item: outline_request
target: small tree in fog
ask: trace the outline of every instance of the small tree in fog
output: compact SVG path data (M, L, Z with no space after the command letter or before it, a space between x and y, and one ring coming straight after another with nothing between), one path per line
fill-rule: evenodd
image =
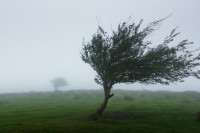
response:
M151 46L152 42L147 40L149 36L156 30L158 29L160 25L165 19L160 19L162 20L155 21L147 25L145 28L141 29L142 20L137 24L128 22L124 22L118 25L117 31L112 31L112 35L108 35L100 25L97 31L98 32L93 35L91 40L87 44L83 41L83 48L81 54L82 60L90 65L95 70L97 74L95 80L99 84L103 86L104 90L104 101L94 114L94 117L97 118L102 114L107 105L108 101L114 94L110 94L113 85L119 83L134 83L136 82L144 84L154 84L158 83L167 85L171 83L178 82L182 82L184 78L191 76L198 78L200 78L200 72L197 68L200 64L199 62L200 58L199 49L192 50L189 48L192 43L187 40L181 40L178 44L169 46L169 45L179 33L176 32L176 29L173 29L169 35L162 41L164 42L154 47Z
M56 92L57 90L58 92L58 88L63 87L68 85L66 79L62 77L56 77L58 78L54 78L51 82Z

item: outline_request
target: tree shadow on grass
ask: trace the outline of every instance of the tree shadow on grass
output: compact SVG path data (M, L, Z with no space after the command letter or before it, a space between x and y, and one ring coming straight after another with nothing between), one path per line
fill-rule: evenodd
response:
M144 119L149 116L151 116L149 114L135 115L137 114L127 112L123 112L117 111L118 112L114 112L107 114L101 116L100 120L129 120L140 119Z

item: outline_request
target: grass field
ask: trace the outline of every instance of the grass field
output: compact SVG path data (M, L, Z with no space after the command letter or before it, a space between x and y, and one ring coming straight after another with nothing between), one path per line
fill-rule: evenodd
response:
M103 91L79 91L53 92L30 93L12 94L0 94L0 133L103 133L176 133L200 133L200 123L196 121L197 112L200 112L200 94L196 92L184 92L176 93L159 91L155 92L147 91L129 91L115 90L115 95L110 100L102 118L96 121L90 120L90 116L102 102L103 98Z

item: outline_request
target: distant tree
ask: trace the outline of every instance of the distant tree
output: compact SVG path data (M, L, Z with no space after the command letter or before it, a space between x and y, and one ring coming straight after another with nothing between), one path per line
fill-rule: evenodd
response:
M68 85L66 80L64 79L66 78L60 77L56 77L58 78L54 78L51 82L52 83L55 90L56 91L58 91L58 88L63 87Z
M154 84L158 83L167 85L170 83L179 82L183 82L185 77L193 76L200 79L200 71L197 66L200 66L200 58L199 49L192 50L189 46L194 43L187 40L183 40L174 46L168 46L180 32L176 33L176 29L173 29L169 35L165 38L163 42L155 47L151 46L152 42L147 40L149 36L156 30L160 27L160 24L166 19L162 19L149 23L145 28L141 29L142 19L139 24L127 22L119 23L117 31L113 30L111 35L104 31L100 25L97 31L92 37L91 41L87 43L83 42L83 48L81 53L81 57L84 62L89 64L94 70L97 74L95 80L98 84L102 85L104 89L104 101L94 114L94 118L99 118L106 107L109 99L115 94L110 94L113 85L119 83L134 83L136 82L144 84Z

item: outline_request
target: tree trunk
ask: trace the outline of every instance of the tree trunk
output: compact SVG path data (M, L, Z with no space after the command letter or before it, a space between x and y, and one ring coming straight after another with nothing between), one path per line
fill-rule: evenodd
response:
M92 115L93 119L97 119L101 116L107 105L108 101L114 94L111 94L110 96L110 91L112 87L110 87L107 89L104 88L104 91L105 95L103 103L101 105L96 111L93 115L93 117Z

